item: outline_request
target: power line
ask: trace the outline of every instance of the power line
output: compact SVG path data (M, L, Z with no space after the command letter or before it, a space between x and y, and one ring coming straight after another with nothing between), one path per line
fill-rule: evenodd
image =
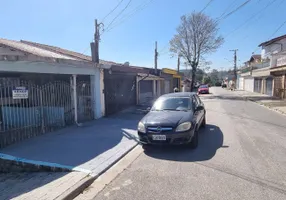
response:
M122 0L108 13L102 20L102 22L111 14L120 6L123 1L124 0Z
M117 15L111 22L111 24L110 22L106 29L108 30L108 29L119 16L127 9L132 1L133 0L129 0L129 1L126 5Z
M211 4L213 0L210 0L206 5L200 12L201 13L206 9L207 9L210 4Z
M229 5L223 12L219 17L219 18L223 17L223 14L224 16L227 12L234 4L237 0L233 0L232 3L229 4Z
M270 38L274 36L286 23L286 19L275 31L270 37Z
M270 40L282 27L286 24L286 20L280 25L279 26L276 30L275 30L273 34L271 34L271 36L266 40ZM259 48L258 46L254 51L254 54Z
M230 33L225 36L226 37L227 37L238 30L245 25L255 17L261 13L275 2L278 0L274 0L270 2L267 4L267 5L257 12L252 15L244 22L234 30Z
M149 4L153 1L155 0L150 0L146 2L141 4L134 9L133 11L126 15L121 18L121 21L120 21L116 24L111 27L107 30L104 32L108 32L113 29L117 26L120 25L130 18L135 14L136 14L146 8L148 5Z
M248 0L246 1L232 11L227 14L221 18L217 20L220 21L222 20L225 19L233 14L248 4L251 0Z

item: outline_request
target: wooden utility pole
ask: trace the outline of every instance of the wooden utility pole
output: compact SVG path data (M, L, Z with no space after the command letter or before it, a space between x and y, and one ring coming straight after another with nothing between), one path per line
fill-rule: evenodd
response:
M234 52L234 73L235 81L236 83L237 77L237 53L238 49L233 49L235 50L229 50Z
M97 20L95 20L95 29L94 38L94 42L91 43L90 45L91 45L92 61L96 63L97 64L99 64L99 47L100 35L99 30L101 25L103 26L102 22L101 24L100 22L99 25Z
M157 40L155 43L155 48L154 61L155 74L157 75L157 67L158 57L157 44Z
M179 74L180 70L180 55L178 54L177 67L177 71Z

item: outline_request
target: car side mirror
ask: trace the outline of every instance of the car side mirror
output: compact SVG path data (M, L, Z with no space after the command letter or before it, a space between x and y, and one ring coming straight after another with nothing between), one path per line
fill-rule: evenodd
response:
M148 107L146 110L148 113L151 109L151 107Z
M197 106L195 110L196 111L200 111L204 109L204 107L202 106Z

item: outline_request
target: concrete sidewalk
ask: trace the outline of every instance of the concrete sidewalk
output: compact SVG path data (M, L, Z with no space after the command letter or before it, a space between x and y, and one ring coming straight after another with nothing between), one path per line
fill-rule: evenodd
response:
M286 102L285 100L281 100L275 97L263 94L252 92L245 91L241 90L238 90L234 91L228 91L238 96L242 97L248 100L250 100L268 108L272 110L280 113L286 115Z
M56 199L60 197L74 189L75 185L81 186L80 182L84 179L88 180L99 175L116 162L138 144L137 141L137 126L138 122L142 117L145 112L139 112L135 109L130 109L108 118L104 118L91 122L85 124L81 127L72 127L27 140L0 150L0 153L2 153L30 160L54 163L58 165L69 166L72 168L83 169L78 172L52 173L35 173L26 175L27 177L20 176L23 180L19 180L12 174L7 175L8 178L1 182L0 179L0 191L5 191L0 195L0 199L8 199L12 198L19 199ZM9 184L12 185L20 181L22 184L15 184L14 189L7 190L4 188L9 188ZM51 179L41 181L43 176L47 176Z

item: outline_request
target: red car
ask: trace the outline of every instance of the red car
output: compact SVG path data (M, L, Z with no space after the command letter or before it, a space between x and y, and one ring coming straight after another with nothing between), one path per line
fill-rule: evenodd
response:
M208 85L200 85L198 89L198 94L209 94L209 89Z

